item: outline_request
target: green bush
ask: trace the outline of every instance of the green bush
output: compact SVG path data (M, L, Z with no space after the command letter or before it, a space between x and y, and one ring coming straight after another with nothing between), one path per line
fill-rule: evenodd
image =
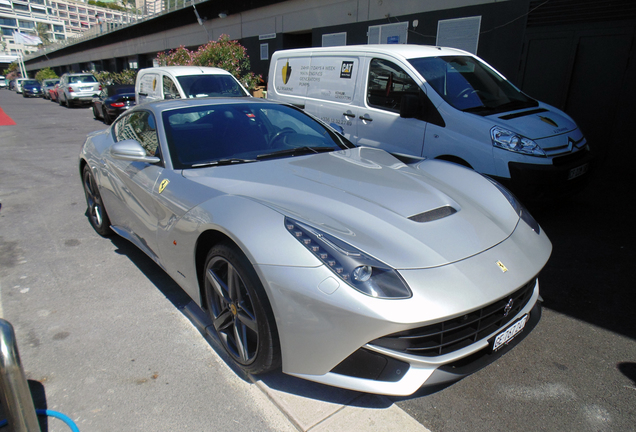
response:
M49 79L58 78L57 74L51 69L47 67L47 68L42 69L36 73L35 78L36 79L41 82L45 79Z
M217 41L213 41L201 46L195 51L191 51L182 46L167 53L162 52L158 53L157 58L159 64L169 66L200 66L217 67L226 70L232 74L250 90L254 90L261 80L260 75L256 75L249 70L250 66L249 57L246 53L246 48L234 40L230 40L228 35L221 35Z
M134 85L136 80L137 70L132 69L128 69L118 73L114 72L103 71L99 72L92 72L93 74L102 85L106 85L123 84Z

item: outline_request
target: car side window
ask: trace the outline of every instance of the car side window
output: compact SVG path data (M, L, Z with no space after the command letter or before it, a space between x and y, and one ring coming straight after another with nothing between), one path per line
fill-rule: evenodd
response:
M409 94L418 95L420 91L419 87L411 77L404 70L394 63L387 60L379 59L372 59L370 64L367 88L367 105L377 108L394 112L399 113L401 100L405 94Z
M158 137L156 129L156 122L153 114L146 111L136 111L136 112L123 116L114 124L114 135L117 142L128 139L132 139L138 141L145 150L148 156L156 156L160 157L160 151Z
M181 98L180 94L176 85L171 78L167 77L168 76L163 76L163 87L164 99L179 99Z

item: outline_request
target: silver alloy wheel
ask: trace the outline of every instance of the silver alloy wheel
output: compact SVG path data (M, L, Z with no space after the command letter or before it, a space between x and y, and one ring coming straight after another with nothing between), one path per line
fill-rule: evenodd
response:
M214 327L228 353L241 365L249 365L254 361L258 353L259 341L258 323L250 294L241 275L233 265L222 256L215 256L210 260L206 269L206 284L210 283L212 290L207 291L211 298L208 299Z

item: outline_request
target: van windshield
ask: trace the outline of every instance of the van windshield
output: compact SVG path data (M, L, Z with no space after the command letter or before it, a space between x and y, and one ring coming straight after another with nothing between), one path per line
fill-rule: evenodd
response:
M485 64L473 57L467 56L442 56L410 59L411 64L443 99L456 109L484 116L515 110L539 106L537 101L527 96Z
M234 78L229 75L191 75L187 76L181 76L177 77L187 99L188 98L213 97L243 97L247 95Z

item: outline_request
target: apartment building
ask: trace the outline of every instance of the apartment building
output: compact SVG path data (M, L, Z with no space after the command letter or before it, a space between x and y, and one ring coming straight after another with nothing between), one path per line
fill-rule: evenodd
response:
M27 47L15 43L13 36L14 31L30 34L35 34L35 29L38 23L43 24L48 30L50 43L60 42L81 34L87 30L99 28L100 23L123 23L128 22L130 16L127 12L91 5L85 2L66 0L0 0L0 35L2 39L0 51L9 54L15 54L21 50L35 51L35 47Z

